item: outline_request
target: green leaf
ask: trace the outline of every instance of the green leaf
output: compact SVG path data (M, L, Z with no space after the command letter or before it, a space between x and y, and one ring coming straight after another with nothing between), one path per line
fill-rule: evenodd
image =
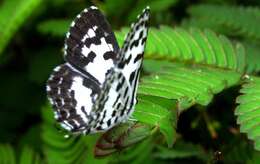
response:
M248 41L244 41L243 44L245 47L247 56L246 61L246 72L249 73L259 72L260 70L260 61L259 63L260 59L260 50L259 46L260 47L258 43Z
M41 160L39 155L35 152L34 151L34 150L27 146L24 146L21 153L19 160L19 164L38 164L42 163L42 160Z
M25 21L36 9L40 4L41 4L42 0L4 0L1 5L0 10L0 53L1 55L3 51L15 33L19 28Z
M177 121L177 110L175 109L167 108L163 106L156 103L154 102L163 102L161 101L160 100L160 96L159 98L148 96L143 96L139 101L137 106L136 107L134 114L133 113L134 118L141 122L149 124L154 126L158 126L161 132L164 136L165 137L169 147L171 147L176 139L176 130L175 132Z
M16 163L16 159L14 150L12 146L8 144L0 144L0 163L7 164L14 164Z
M43 123L42 128L42 132L41 136L43 141L43 151L47 161L47 163L82 163L87 160L85 155L88 151L87 145L86 145L84 141L84 137L80 136L70 136L66 137L65 134L55 129L54 124L54 117L52 111L52 109L48 106L47 106L43 108L43 118L45 122Z
M247 164L255 164L260 163L260 152L259 151L255 151L253 154L253 157L249 160L245 163Z
M154 154L155 157L158 158L166 160L169 159L185 158L190 157L196 157L200 159L202 159L206 161L210 159L201 146L193 144L180 141L173 146L173 148L166 148L162 146L157 146L157 150Z
M221 92L222 90L235 84L240 80L240 75L239 73L218 68L210 68L206 66L190 65L181 64L173 63L169 63L167 66L166 63L160 71L156 72L150 76L143 77L139 86L138 93L143 95L147 95L160 97L168 99L174 99L178 100L178 106L179 110L186 109L196 103L206 106L210 103L212 99L214 94ZM153 63L157 63L154 60Z
M216 31L227 34L233 36L242 36L247 38L256 39L260 40L260 26L258 22L260 21L260 8L256 7L230 6L205 4L199 4L201 5L196 5L189 7L188 11L192 17L190 20L186 20L184 23L185 26L196 26L202 28L211 28Z
M153 143L152 137L150 137L140 143L133 146L121 153L119 157L118 154L114 154L111 159L112 159L112 162L119 163L127 163L130 161L134 164L146 163L150 163L155 160L152 158L151 154L155 145Z
M245 68L245 52L244 48L241 44L237 43L233 44L223 35L217 36L214 32L210 30L206 30L202 31L196 28L190 28L189 30L185 30L181 28L171 28L167 26L160 26L159 29L155 28L150 28L148 36L147 41L145 52L145 59L156 59L173 61L181 61L190 63L194 63L231 69L239 72L243 72ZM124 36L128 30L124 27L122 30L116 33L117 38L120 44L122 44Z
M258 77L248 77L248 78L240 91L243 94L237 98L237 103L239 103L238 107L236 108L235 115L237 115L237 123L240 124L240 131L244 133L247 133L249 139L253 140L255 143L255 148L256 150L260 150L260 102L260 78Z
M73 21L70 19L52 19L40 23L37 27L39 32L47 35L48 34L49 34L56 37L65 37L65 35L69 28L70 24Z
M221 152L223 156L223 163L247 163L245 162L252 158L252 155L254 150L252 149L252 145L249 144L246 140L241 137L241 135L235 135L229 142L229 144L222 144L221 147Z

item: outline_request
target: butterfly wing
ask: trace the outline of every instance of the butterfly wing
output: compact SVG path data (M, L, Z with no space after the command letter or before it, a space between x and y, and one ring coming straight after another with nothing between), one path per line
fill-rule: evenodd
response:
M119 48L110 26L100 11L95 7L90 7L79 14L72 23L66 37L64 57L67 63L66 63L55 68L53 73L47 82L47 92L48 98L53 106L56 120L66 129L71 132L88 133L90 132L91 124L95 118L91 115L91 111L95 103L95 100L100 93L102 87L107 73L110 69L115 67L115 61L119 52Z
M150 10L147 6L143 11L137 18L138 18L136 22L131 25L131 27L130 31L127 35L122 48L119 55L121 59L117 62L119 62L117 66L118 68L122 73L128 84L127 86L123 86L122 89L124 93L124 90L128 89L130 90L130 94L128 94L122 98L124 103L125 101L129 99L127 103L128 110L126 114L129 115L132 113L134 105L136 104L136 96L140 73L141 66L142 64L145 46L148 33L148 23L150 14Z
M86 130L86 126L91 122L92 118L90 114L93 104L93 100L100 92L100 87L98 82L92 79L93 78L83 74L76 69L72 67L69 63L65 63L55 68L53 73L50 77L47 83L47 94L51 104L53 105L56 120L62 124L60 125L69 131L74 132L82 131Z
M114 63L119 53L119 48L116 39L112 30L105 17L96 7L93 6L89 8L82 11L75 19L71 24L69 31L66 36L65 43L65 52L64 56L65 60L79 70L83 72L87 72L96 78L101 84L104 82L106 73L110 68L114 67Z
M142 14L138 16L138 20L132 25L129 33L128 33L122 48L119 54L119 59L114 69L110 70L106 77L106 80L100 94L96 100L96 105L92 111L92 115L96 115L92 130L94 132L107 130L121 122L126 121L133 111L134 107L136 103L136 94L141 65L142 63L145 45L148 32L149 8L143 10Z

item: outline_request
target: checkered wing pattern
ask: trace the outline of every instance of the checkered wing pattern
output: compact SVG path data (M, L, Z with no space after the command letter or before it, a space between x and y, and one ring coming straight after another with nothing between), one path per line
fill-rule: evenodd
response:
M92 6L80 13L72 23L65 40L65 49L64 56L66 63L55 68L47 83L47 92L48 98L54 109L55 118L61 125L65 129L73 133L81 133L88 134L107 130L121 122L126 121L133 111L136 100L136 93L140 71L148 29L149 9L144 9L141 15L139 15L137 21L133 23L121 50L119 48L114 35L109 24L101 12L97 8Z

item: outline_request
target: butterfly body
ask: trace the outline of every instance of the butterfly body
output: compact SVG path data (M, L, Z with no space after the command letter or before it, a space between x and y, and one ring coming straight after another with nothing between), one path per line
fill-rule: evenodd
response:
M108 130L118 124L127 120L134 110L136 102L136 94L145 45L146 38L148 33L149 8L143 10L142 14L138 16L138 20L132 25L130 30L121 49L119 47L110 26L103 15L97 8L92 6L80 13L72 23L69 31L66 36L64 50L65 48L64 57L66 63L55 68L47 83L47 95L54 109L55 118L61 125L65 129L73 133L82 133L86 134L99 132Z

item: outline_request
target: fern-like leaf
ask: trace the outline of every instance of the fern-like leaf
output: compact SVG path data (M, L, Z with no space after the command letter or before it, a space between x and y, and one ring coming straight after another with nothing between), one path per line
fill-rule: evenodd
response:
M137 106L136 107L134 114L133 113L134 118L143 123L149 124L159 128L160 131L164 136L169 147L171 147L176 139L177 116L177 114L176 103L173 103L173 101L165 99L155 96L145 96L139 95L139 101Z
M259 44L248 41L247 42L243 42L243 44L245 47L246 52L247 56L246 61L246 72L249 73L259 72L260 70L260 51Z
M44 144L43 145L43 151L48 163L82 163L86 160L87 148L85 143L83 137L79 136L71 136L65 137L65 134L56 130L54 124L55 124L54 119L51 108L49 106L43 108L43 116L44 122L42 126L42 132L41 136Z
M207 105L212 101L213 95L220 92L224 89L231 86L235 85L240 79L241 74L233 71L229 71L224 69L218 68L211 68L206 66L190 65L181 64L175 63L164 64L164 67L158 72L152 74L151 76L147 76L141 79L140 87L139 88L138 93L142 95L147 95L160 97L168 99L174 99L178 100L178 108L181 110L186 109L191 106L197 103L203 105ZM156 65L156 61L150 61L150 64L148 61L144 63L144 68L154 65Z
M260 23L259 25L260 17L260 9L256 7L237 7L218 5L200 4L202 5L196 5L189 8L188 11L192 17L190 21L186 20L184 24L191 26L196 26L204 28L208 28L212 27L215 30L234 36L234 35L239 36L256 39L260 40Z
M173 148L169 149L161 146L157 146L157 149L155 153L154 154L155 157L158 158L167 160L168 159L175 159L189 157L196 157L206 161L209 161L210 158L205 152L201 146L189 143L186 143L182 141L177 141Z
M253 140L255 143L255 148L256 150L260 150L260 78L258 77L249 77L243 87L240 91L243 94L237 98L237 103L239 103L239 105L236 109L235 113L237 116L237 123L240 124L240 131L245 133L247 134L249 139Z
M9 42L12 37L19 28L40 4L42 0L4 0L3 4L1 4L0 11L0 53L1 55L3 51L6 46Z
M21 152L20 158L19 159L19 163L22 164L41 164L42 162L41 158L40 157L34 150L27 146L24 146Z
M243 46L238 43L234 45L223 35L217 36L213 31L209 30L202 31L193 27L189 30L185 30L181 28L171 28L167 26L162 26L158 29L152 27L149 32L148 39L146 47L146 52L145 57L154 59L175 60L187 62L192 63L204 64L219 67L232 69L243 73L245 66L245 51ZM126 32L129 30L125 28L118 32L116 34L118 40L122 45Z

